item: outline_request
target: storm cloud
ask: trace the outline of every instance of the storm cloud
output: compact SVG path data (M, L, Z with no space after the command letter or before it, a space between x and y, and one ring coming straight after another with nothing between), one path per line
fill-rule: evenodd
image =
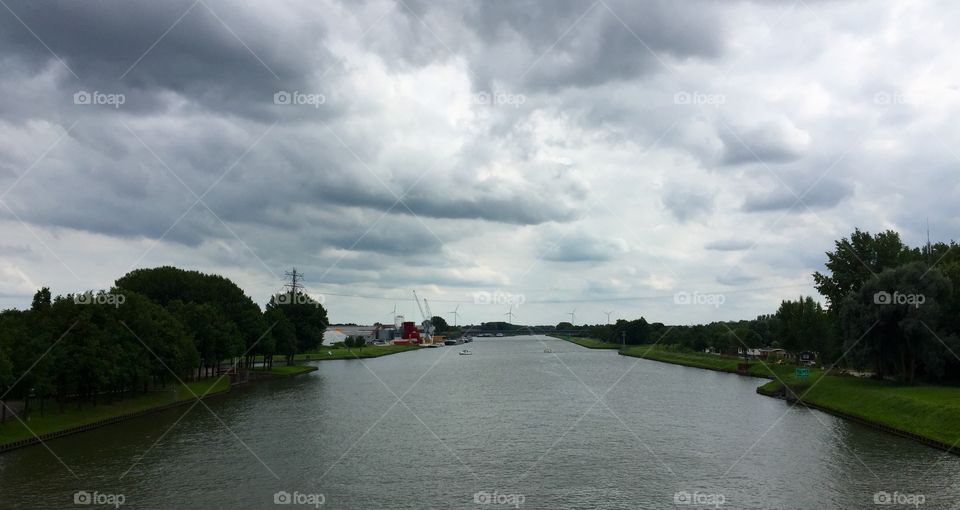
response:
M311 292L332 294L326 302L335 321L373 322L397 299L409 306L410 289L461 304L461 323L498 319L507 311L473 306L472 291L524 294L523 321L554 324L566 316L545 301L579 302L577 316L590 323L605 320L598 295L625 303L621 315L678 323L769 314L780 298L814 293L809 274L822 268L823 252L854 229L900 229L908 243L921 243L927 216L935 239L952 239L960 225L955 148L960 138L950 114L960 106L959 73L949 51L960 12L953 4L846 2L579 1L284 1L267 4L221 0L13 2L0 9L0 292L2 306L29 306L29 293L42 284L60 293L104 287L132 267L169 264L229 275L261 303L282 284L283 271L295 265L306 273ZM709 317L646 297L732 286L741 289Z

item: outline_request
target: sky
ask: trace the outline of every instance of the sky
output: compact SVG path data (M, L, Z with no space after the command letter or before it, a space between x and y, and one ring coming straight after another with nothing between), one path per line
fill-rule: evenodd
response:
M817 294L811 280L835 242L858 227L872 232L895 228L909 245L924 244L928 218L933 241L954 239L960 223L958 194L960 65L957 59L960 6L954 2L676 1L273 1L169 0L164 2L3 0L0 10L0 308L27 307L34 290L46 285L56 294L106 288L130 269L170 265L228 276L262 305L285 284L285 272L296 266L309 293L324 302L332 322L389 322L394 311L420 321L412 291L427 299L434 314L459 323L507 320L523 324L602 323L620 318L679 324L744 319L774 312L782 299Z

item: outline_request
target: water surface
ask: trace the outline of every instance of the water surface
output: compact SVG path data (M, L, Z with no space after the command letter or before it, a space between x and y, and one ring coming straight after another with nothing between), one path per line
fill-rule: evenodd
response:
M37 445L0 456L0 508L83 508L72 503L77 490L124 495L124 508L305 508L309 506L275 506L274 497L322 498L324 508L508 508L520 503L520 508L694 508L674 501L688 496L723 503L722 508L873 508L875 493L923 494L926 508L953 508L957 502L960 458L912 442L754 393L763 380L619 356L615 352L590 350L559 340L540 336L478 340L469 346L473 356L458 356L459 347L428 349L374 359L320 362L318 371L295 378L248 385L189 409L183 407L49 442L49 449Z

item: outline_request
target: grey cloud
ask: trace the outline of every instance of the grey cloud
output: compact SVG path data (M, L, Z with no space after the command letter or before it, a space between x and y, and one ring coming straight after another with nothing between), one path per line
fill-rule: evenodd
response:
M723 251L739 251L748 249L755 243L745 240L728 239L724 240L720 240L709 242L704 246L706 250Z
M664 207L679 221L683 223L699 219L711 213L714 209L714 200L713 196L704 191L682 187L670 187L664 191L661 197L661 201Z
M272 103L276 90L310 90L313 66L336 65L335 61L321 44L325 31L323 24L306 22L279 24L276 16L266 16L255 7L217 1L195 2L188 0L174 0L162 2L78 2L66 0L41 3L18 0L9 3L9 7L24 23L8 13L0 17L0 41L13 56L6 63L12 66L14 60L36 73L48 66L59 67L63 105L73 107L70 92L80 90L126 94L125 111L142 111L168 107L163 92L171 91L188 98L208 109L260 116L270 116L295 112L303 114L309 109L276 109ZM65 68L55 59L51 52L61 59Z
M31 246L27 245L0 245L0 256L25 257L31 257L35 256L35 253Z
M804 212L808 208L813 209L832 208L853 194L854 188L849 182L830 179L823 179L812 188L804 194L805 187L791 185L792 191L786 189L782 183L777 183L777 188L769 192L750 195L744 201L742 209L747 212L762 212L789 209L794 208Z
M390 34L391 45L382 44L383 50L391 54L414 55L421 65L428 59L451 59L450 51L466 53L479 90L490 90L495 81L547 91L568 87L585 87L667 71L660 60L713 59L723 53L723 30L714 4L703 1L677 3L664 0L633 2L616 0L594 3L571 0L544 2L525 0L506 2L473 1L454 6L440 3L407 2L414 14L403 8L399 11L410 18L401 31ZM461 20L469 32L461 33L432 25L431 20Z
M741 286L756 281L757 277L746 272L741 267L737 266L723 274L717 276L716 280L719 284L731 286Z
M629 250L626 244L622 239L603 237L579 233L573 233L566 235L561 234L555 239L545 238L543 242L546 246L542 259L557 262L601 262L610 260Z
M767 122L746 128L741 128L720 122L718 129L718 134L724 145L721 163L725 165L735 165L747 163L777 164L792 161L801 157L809 140L809 135L797 128L787 121L783 120L779 122Z

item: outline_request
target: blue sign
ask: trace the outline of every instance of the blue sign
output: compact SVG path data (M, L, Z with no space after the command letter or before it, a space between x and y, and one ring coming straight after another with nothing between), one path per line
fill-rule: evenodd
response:
M807 379L809 375L809 369L807 368L796 368L795 371L795 377L799 379Z

